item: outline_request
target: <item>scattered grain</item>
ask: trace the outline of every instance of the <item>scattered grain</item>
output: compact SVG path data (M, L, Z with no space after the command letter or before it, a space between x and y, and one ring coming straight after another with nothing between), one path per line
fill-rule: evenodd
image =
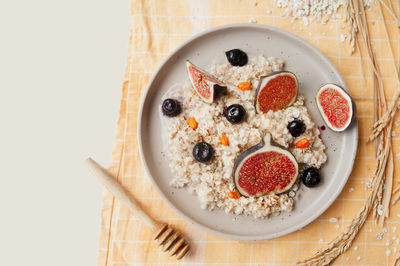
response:
M332 217L332 219L331 217L329 221L332 223L334 223L338 222L338 219L336 217Z
M250 17L249 23L251 23L256 24L257 22L256 18L252 17L251 19Z

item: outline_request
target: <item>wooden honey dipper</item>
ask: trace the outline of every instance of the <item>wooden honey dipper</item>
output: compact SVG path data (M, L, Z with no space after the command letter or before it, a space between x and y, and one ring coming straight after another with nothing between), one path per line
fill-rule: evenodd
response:
M125 188L103 168L96 162L93 159L89 158L85 160L85 164L103 185L119 200L138 218L146 224L150 228L151 228L154 234L154 239L164 252L168 252L169 256L175 256L178 260L185 256L189 249L189 246L181 235L167 224L157 221L151 217L143 210L139 204Z

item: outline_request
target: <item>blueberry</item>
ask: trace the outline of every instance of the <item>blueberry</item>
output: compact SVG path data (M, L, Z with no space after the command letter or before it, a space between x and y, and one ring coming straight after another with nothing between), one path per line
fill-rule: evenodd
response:
M295 119L289 123L287 127L290 133L293 137L297 137L301 135L305 131L305 127L304 123L300 120L299 119Z
M320 183L321 179L320 173L319 170L313 167L310 167L303 171L301 178L302 181L305 186L310 187L314 187L318 185Z
M177 116L181 111L181 108L179 103L177 100L171 99L170 98L165 100L164 100L162 104L162 111L164 115L171 117Z
M211 160L213 156L213 150L210 144L209 144L205 142L200 142L196 144L193 150L193 155L195 159L199 162L203 163L207 162Z
M226 52L225 52L227 59L231 65L236 66L243 66L247 64L248 60L247 54L241 50L239 49L234 49Z
M242 105L236 104L235 104L228 106L225 112L226 119L230 122L230 123L235 124L239 123L243 121L245 117L246 111Z

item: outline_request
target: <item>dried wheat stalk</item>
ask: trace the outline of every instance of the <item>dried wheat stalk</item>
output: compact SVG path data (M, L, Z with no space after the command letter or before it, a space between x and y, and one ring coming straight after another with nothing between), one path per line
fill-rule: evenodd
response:
M400 21L396 14L395 13L392 6L391 7L391 2L389 7L383 0L379 0L380 2L386 9L391 15L399 28L400 26Z
M394 189L393 192L393 196L392 205L396 204L400 199L400 185ZM397 192L397 196L396 194Z
M396 193L398 192L397 196L395 196L393 202L392 200L392 204L396 204L396 203L400 198L400 184L394 191L394 193ZM394 265L395 266L400 266L400 251L399 251L395 260ZM398 63L399 69L400 67L400 44L399 42L398 50L399 52ZM400 13L400 3L398 6L398 13ZM398 35L400 36L400 28L398 31ZM400 105L399 106L400 108Z
M400 199L400 193L397 193L397 195L394 195L392 202L392 205L396 204Z
M355 12L356 16L357 25L363 41L367 48L368 58L373 71L374 101L374 122L378 121L382 114L386 112L386 108L385 95L383 87L383 80L377 65L374 52L373 51L368 29L366 16L363 8L360 9L358 5L356 10L360 10L359 12ZM376 220L379 216L378 215L379 206L381 206L383 201L383 181L379 181L381 182L376 183L377 190L377 194L373 201L372 210L373 208L373 216ZM383 143L384 139L383 134L379 134L374 141L376 156L377 159L385 155L383 155L382 145L378 144ZM373 180L375 180L377 176L373 175ZM360 3L361 8L363 3Z
M351 49L351 53L352 55L355 51L355 50L357 43L357 25L355 20L355 16L353 7L347 3L346 5L345 20L346 21L347 21L349 29L349 33L350 39L349 37Z
M385 179L382 183L382 187L381 190L383 195L379 198L380 204L383 208L383 213L378 216L378 223L382 228L384 223L385 218L389 218L389 208L391 199L391 195L393 183L394 166L393 157L393 152L391 148L388 153L389 159L388 157L388 162L385 169ZM400 83L399 77L398 66L397 67L392 47L390 41L389 33L388 33L386 21L384 17L382 9L381 4L378 4L380 14L383 19L386 40L388 45L392 60L393 67L395 74L397 78L397 86L396 91L400 91L399 87ZM391 144L391 130L393 123L393 117L389 122L390 126L386 128L387 132L386 133L387 139L385 140ZM398 94L395 99L392 103L398 100ZM385 189L383 192L383 184L385 184ZM393 9L391 2L389 2L392 9Z
M351 245L354 239L357 235L359 231L362 227L371 209L378 192L378 186L376 186L376 183L380 183L384 175L384 166L387 158L380 158L379 164L376 168L374 173L377 177L374 182L373 189L367 200L365 205L363 206L347 228L334 240L325 247L320 250L313 256L305 260L298 262L299 265L328 265L340 255L346 251ZM388 150L390 144L386 142L384 150Z
M387 112L386 111L379 120L375 122L372 128L372 132L369 138L370 141L376 138L388 124L392 121L399 106L400 102L400 82L399 75L394 58L393 51L389 41L389 48L393 61L396 77L397 78L396 83L396 87L391 104ZM379 11L380 9L380 14L383 18L383 14L381 6L382 4L386 8L397 23L398 26L400 26L399 20L396 15L392 5L390 1L388 6L383 0L380 0ZM389 40L386 22L384 19L386 40Z
M393 157L391 143L391 133L393 120L388 122L384 128L379 132L375 138L376 158L376 166L374 170L372 184L372 190L365 204L343 232L325 247L319 250L316 254L305 260L298 262L301 265L328 265L351 246L354 239L363 225L372 207L377 214L377 205L387 202L387 192L383 190L383 183L392 182L393 176ZM375 121L378 121L387 110L381 75L376 63L375 56L372 50L366 18L362 0L349 0L347 3L348 21L354 21L365 45L367 49L368 57L373 71L374 85L374 111ZM388 214L388 207L384 206L384 214L379 216L379 222L383 224L384 219ZM398 68L395 66L396 72ZM390 192L389 194L389 202L390 200Z
M400 253L399 253L394 263L394 266L400 266Z
M392 121L395 115L400 103L400 88L399 84L398 84L390 106L388 111L376 122L374 124L372 128L372 132L369 138L370 141L375 139L388 124L391 120Z

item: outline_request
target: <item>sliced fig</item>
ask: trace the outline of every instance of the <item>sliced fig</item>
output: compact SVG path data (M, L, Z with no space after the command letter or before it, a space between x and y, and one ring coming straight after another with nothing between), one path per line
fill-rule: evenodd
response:
M282 193L290 189L295 182L298 176L298 165L293 155L287 150L271 144L271 134L266 134L261 142L242 153L237 159L234 165L233 176L234 183L238 191L241 195L249 197L250 196L257 197L273 193L277 194Z
M354 102L349 94L343 89L339 86L334 84L326 84L319 89L316 98L316 102L321 115L328 127L337 132L343 131L348 128L352 121L354 117L355 113L355 106Z
M213 103L214 99L222 95L226 92L227 87L220 81L216 78L210 74L194 65L189 61L187 59L187 68L190 79L193 87L202 100L208 103Z
M258 113L266 113L270 110L277 111L285 108L293 104L297 96L298 88L298 82L296 77L293 73L286 71L281 71L277 72L274 72L268 75L261 77L259 83L256 93L255 100L255 108Z

